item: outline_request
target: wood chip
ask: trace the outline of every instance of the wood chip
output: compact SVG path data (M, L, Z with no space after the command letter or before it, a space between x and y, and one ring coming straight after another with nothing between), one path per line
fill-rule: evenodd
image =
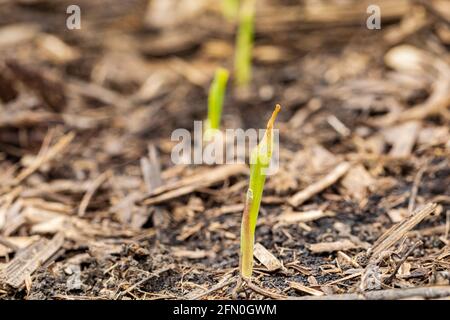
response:
M301 292L306 293L313 296L322 296L325 294L321 291L317 290L310 287L307 287L296 282L289 282L289 286L293 289Z
M80 55L79 51L73 47L70 46L58 37L50 34L43 34L38 37L37 44L43 52L44 51L46 56L55 63L67 63L74 60L79 59Z
M387 212L387 214L393 223L397 223L403 220L407 217L408 217L409 213L408 209L404 208L400 208L396 209L392 209Z
M38 240L39 240L40 236L18 237L8 237L2 238L4 237L0 236L0 256L4 256L15 251L17 252L18 251L30 245L34 242Z
M360 164L358 164L350 169L347 173L342 179L341 183L347 191L351 197L355 198L356 200L361 201L366 198L367 192L369 187L373 185L375 182L369 172Z
M91 199L94 195L97 190L111 175L111 171L106 171L98 176L88 187L88 188L80 203L78 210L78 216L82 217L85 213Z
M172 251L174 256L178 258L197 259L201 259L209 257L213 257L216 255L212 252L209 252L205 250L198 250L200 249L194 250L190 250L179 248L174 248Z
M411 121L399 125L394 127L389 128L383 132L385 138L388 143L392 144L392 147L389 153L390 156L395 157L406 157L410 155L412 151L420 130L420 123L416 121Z
M288 201L292 206L296 207L302 204L309 199L332 185L338 181L343 175L347 173L351 166L349 162L343 162L337 166L327 175L324 178L309 186L305 189L297 193L290 197Z
M41 98L49 108L51 111L60 112L66 107L67 102L65 82L58 76L46 70L42 70L28 64L26 65L21 63L17 60L7 60L6 64L11 71L15 78L19 80L27 87Z
M284 224L291 224L305 222L309 222L317 220L326 217L331 217L335 216L335 212L320 210L311 210L307 211L299 212L289 211L285 212L275 218L279 223Z
M360 268L359 264L355 261L349 256L343 252L342 251L338 251L337 254L337 260L340 266L351 266L355 268Z
M182 229L181 232L176 238L178 241L184 241L201 230L204 226L204 224L203 223L199 223L192 226L185 225Z
M37 170L44 164L48 162L61 154L71 142L75 138L75 133L71 132L60 138L60 140L51 147L45 152L41 153L36 157L34 162L28 167L23 169L13 181L14 185L18 184L26 178Z
M151 192L162 185L161 172L161 166L159 157L155 146L151 144L148 148L148 158L146 157L141 158L141 171L142 171L145 184L149 193L153 193Z
M145 23L149 26L158 28L171 27L185 23L200 14L208 2L204 0L193 1L187 0L155 0L149 2L145 16Z
M327 117L327 121L338 133L344 137L348 137L351 133L351 130L347 127L334 115L331 115Z
M225 165L217 167L183 179L171 185L164 185L161 187L156 189L153 194L157 196L153 196L143 201L143 204L148 205L152 205L186 195L200 189L208 187L224 180L232 176L249 173L246 165L235 164L237 165Z
M203 69L201 65L196 64L188 62L178 57L174 57L169 60L168 67L185 78L190 82L195 85L199 86L203 86L208 83L209 79L206 73ZM181 38L186 39L186 36Z
M40 27L37 25L29 23L18 23L11 25L3 26L0 29L0 48L12 47L21 43L27 42L31 42L36 36L39 32Z
M29 246L18 254L4 269L1 279L4 279L4 282L13 287L18 288L22 286L27 278L30 276L44 263L54 254L60 249L64 241L64 236L60 233L56 234L51 241L43 238Z
M282 265L280 261L270 252L262 245L260 243L256 243L254 247L254 257L259 261L266 267L268 271L274 271L278 270L282 268Z
M344 251L357 248L360 247L348 239L344 239L339 241L331 242L324 242L320 243L310 244L307 246L311 252L316 253L331 252L340 251Z

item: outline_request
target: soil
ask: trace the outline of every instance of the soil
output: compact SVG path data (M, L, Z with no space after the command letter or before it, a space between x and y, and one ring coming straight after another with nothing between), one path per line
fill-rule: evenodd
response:
M173 164L170 157L174 143L169 136L177 128L193 130L194 122L206 118L208 88L216 68L222 66L232 70L236 23L225 19L215 1L142 1L77 1L82 11L82 30L68 30L65 25L67 1L36 0L23 2L0 1L0 241L0 272L33 243L63 235L63 243L25 277L21 285L14 288L6 275L0 278L0 299L267 299L277 294L294 298L311 295L311 291L296 288L292 282L313 290L318 297L375 290L449 286L450 250L450 118L448 109L450 98L450 10L445 0L427 3L379 1L382 8L382 29L367 30L366 1L261 1L257 9L252 83L246 89L234 87L232 75L224 104L223 128L264 128L276 102L283 106L275 127L280 131L280 171L267 179L254 241L267 249L282 266L271 272L256 258L253 283L266 291L258 292L246 285L237 289L240 225L249 175L240 171L208 184L196 186L189 192L150 204L159 194L167 195L175 184L203 174L213 178L218 166ZM373 262L370 255L378 239L394 225L409 219L425 205L435 203L435 208L390 246L383 257ZM351 163L347 172L298 205L291 204L293 195L321 181L341 162ZM362 279L372 262L379 270L376 287L367 287ZM290 220L285 217L314 211L320 212L318 218ZM335 241L339 246L351 242L351 247L327 248ZM322 244L326 250L314 250L312 244ZM171 10L164 10L160 3L167 2ZM145 171L150 172L150 182L145 179ZM223 280L229 284L215 288Z

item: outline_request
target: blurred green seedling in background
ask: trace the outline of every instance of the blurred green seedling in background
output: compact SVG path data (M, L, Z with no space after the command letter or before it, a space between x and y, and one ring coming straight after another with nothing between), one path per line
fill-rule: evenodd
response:
M215 75L210 87L209 91L208 100L208 112L207 119L205 124L204 133L204 141L210 141L217 130L220 130L220 126L222 114L224 99L227 85L229 77L229 71L223 68L218 68L215 73Z
M235 60L234 69L236 80L236 84L240 87L246 87L250 83L252 71L252 55L254 36L255 0L244 0L241 6L239 14L239 25L236 39Z
M224 15L227 19L231 21L235 21L237 19L239 12L240 0L222 0L222 11Z

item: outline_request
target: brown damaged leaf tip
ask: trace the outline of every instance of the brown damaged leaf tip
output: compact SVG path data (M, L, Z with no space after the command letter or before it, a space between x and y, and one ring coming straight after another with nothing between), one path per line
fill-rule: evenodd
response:
M267 130L271 130L273 127L274 123L281 108L280 104L278 104L275 106L275 110L273 112L271 117L268 122L267 126Z

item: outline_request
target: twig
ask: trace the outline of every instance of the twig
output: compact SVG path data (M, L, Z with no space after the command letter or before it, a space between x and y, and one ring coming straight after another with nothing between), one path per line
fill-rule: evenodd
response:
M231 295L233 299L237 300L238 294L242 288L243 281L241 276L238 276L237 282L236 285L232 291Z
M418 240L420 241L415 242L413 246L408 250L397 264L395 269L394 271L389 278L387 278L385 282L386 284L390 284L392 282L396 275L398 271L401 266L406 260L413 252L416 248L422 244L422 241Z
M338 133L342 136L344 137L348 137L351 133L351 130L344 124L334 115L331 115L327 117L327 121L330 126Z
M91 184L88 188L80 203L78 211L78 215L79 217L83 217L85 213L91 199L97 190L107 179L111 174L111 171L106 171L97 177Z
M344 277L336 280L333 280L322 285L326 286L329 286L334 285L341 282L355 278L360 277L361 277L363 272L361 271L362 272L357 272Z
M68 146L75 136L74 132L71 132L61 138L56 144L49 148L47 152L37 157L33 163L28 167L22 170L19 174L13 181L13 185L17 185L34 172L38 169L45 163L51 160L62 153L63 150Z
M9 248L15 252L19 250L20 248L16 245L8 240L4 237L0 235L0 244L5 246Z
M420 168L415 177L411 191L411 194L408 205L408 212L411 214L413 212L415 204L415 200L417 195L421 179L422 179L423 175L429 165L426 164Z
M272 299L281 300L285 300L289 298L289 296L284 295L276 293L260 287L253 283L252 282L250 279L247 279L243 278L243 279L249 288L258 293L264 296L268 297Z
M347 173L350 168L350 163L344 162L339 165L321 180L309 186L305 189L293 195L288 201L292 206L296 207L302 204L309 199L320 192L332 185L337 181L345 174Z
M161 268L149 274L148 276L141 280L137 282L122 292L120 292L116 295L115 300L128 293L129 293L137 287L142 284L154 277L157 277L162 273L174 268L174 265L172 264L169 265Z
M229 177L248 173L248 168L244 165L236 164L234 165L226 165L220 166L211 170L207 170L194 176L185 178L171 185L165 184L154 190L153 194L141 202L145 205L151 205L159 203L188 194L202 188L204 188L225 180Z
M415 297L420 297L428 299L435 299L450 296L450 286L433 286L431 287L424 287L400 289L390 289L375 291L371 291L363 293L341 294L336 295L320 296L291 297L289 297L289 300L388 300L405 299Z
M229 276L224 279L215 285L208 289L203 292L195 294L189 293L184 297L184 299L193 300L197 300L214 292L230 285L231 285L237 281L236 277L231 277Z
M310 287L307 287L299 283L295 282L289 282L290 289L291 288L295 290L304 293L306 293L313 296L323 296L324 294L325 293L321 291Z

